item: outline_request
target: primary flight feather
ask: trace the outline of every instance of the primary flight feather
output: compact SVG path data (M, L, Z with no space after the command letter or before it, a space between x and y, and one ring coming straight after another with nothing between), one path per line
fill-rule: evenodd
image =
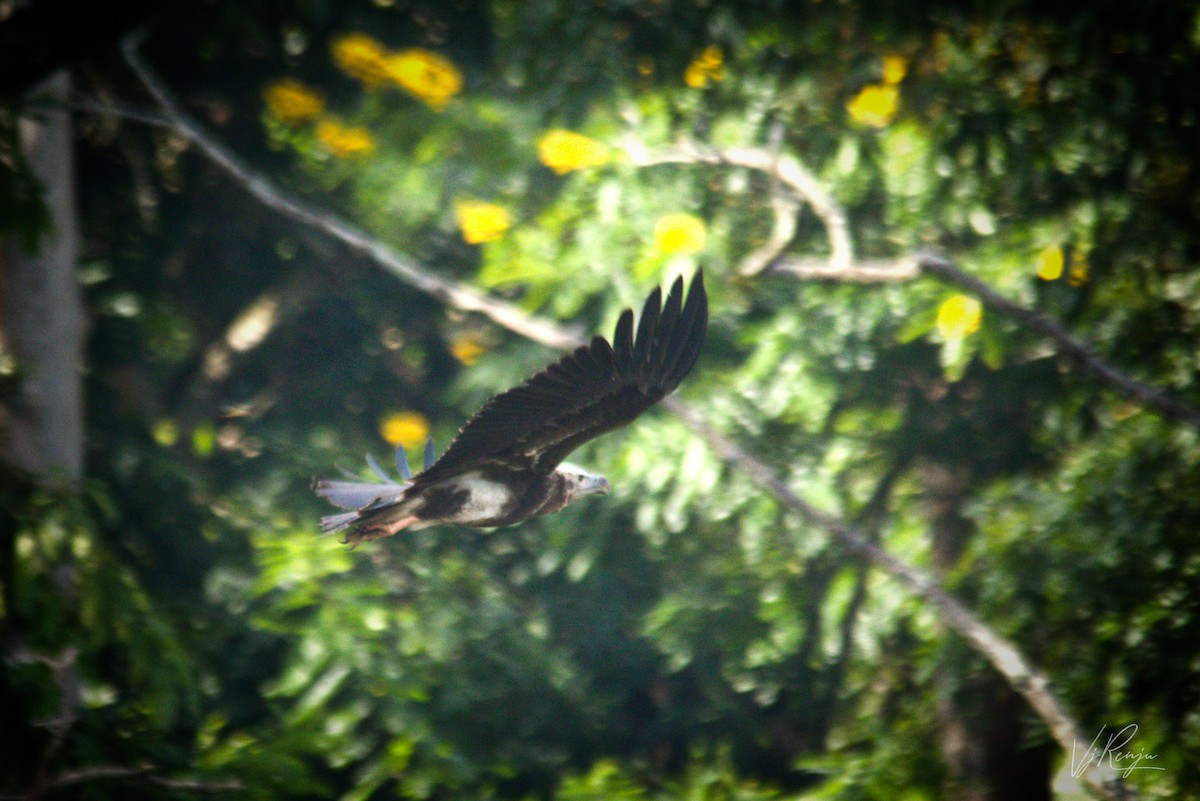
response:
M321 518L323 531L346 530L346 543L354 544L440 523L482 527L503 526L560 510L582 496L609 491L607 479L563 462L572 451L589 440L629 423L676 388L696 363L707 329L707 302L702 273L698 270L684 299L682 276L674 282L664 302L658 287L647 298L635 331L632 310L626 309L619 318L612 343L599 336L516 387L491 399L465 424L443 456L435 461L431 448L426 449L424 470L411 478L402 450L396 453L401 482L394 481L372 460L368 460L382 483L324 480L314 482L315 493L348 512Z

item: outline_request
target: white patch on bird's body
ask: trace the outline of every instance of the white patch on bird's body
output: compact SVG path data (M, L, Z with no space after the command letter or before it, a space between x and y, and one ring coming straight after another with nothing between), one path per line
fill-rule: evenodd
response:
M463 503L461 510L452 516L445 518L445 522L454 523L477 520L487 520L501 516L514 500L509 487L502 483L484 478L479 472L471 471L455 478L448 484L457 490L466 490L468 494Z

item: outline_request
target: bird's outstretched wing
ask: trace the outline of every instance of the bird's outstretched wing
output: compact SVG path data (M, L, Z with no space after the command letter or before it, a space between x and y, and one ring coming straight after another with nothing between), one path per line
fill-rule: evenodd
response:
M695 364L707 331L707 301L701 270L697 271L684 302L682 276L675 281L663 304L661 289L656 288L645 302L635 335L632 310L626 309L619 318L612 344L599 336L515 388L491 399L460 431L453 443L434 465L416 477L417 482L434 481L456 474L484 461L512 461L515 465L547 472L554 469L572 450L597 436L628 423L676 388Z

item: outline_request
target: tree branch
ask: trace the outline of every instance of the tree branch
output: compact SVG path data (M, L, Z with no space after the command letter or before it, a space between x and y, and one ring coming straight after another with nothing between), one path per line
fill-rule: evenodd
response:
M1048 677L1036 668L1017 649L946 592L930 575L901 561L873 543L862 531L800 499L772 469L717 432L678 398L669 397L662 403L710 445L720 458L735 465L792 512L811 525L823 529L927 602L946 626L968 640L1032 706L1064 750L1070 752L1077 741L1084 742L1078 726L1052 692ZM496 323L542 344L566 349L580 342L579 337L552 322L537 320L523 313L501 313L507 306L463 285L434 276L414 262L339 219L285 195L247 167L182 114L167 90L139 59L134 41L125 43L125 55L157 100L176 129L252 194L277 211L343 241L380 262L406 283L464 311L483 311ZM766 170L776 170L780 180L797 190L826 224L835 268L847 269L853 262L845 216L796 158L779 158L750 149L715 152L688 150L639 162L647 164L675 161L736 164ZM1097 765L1083 780L1099 797L1116 798L1106 786L1112 769Z
M1012 320L1022 327L1052 339L1057 345L1060 352L1078 365L1083 371L1121 393L1157 411L1170 420L1200 426L1200 409L1170 396L1161 390L1136 380L1098 356L1090 345L1074 337L1057 322L1047 316L1021 306L1003 296L977 278L965 272L945 257L928 253L917 257L920 271L958 287L978 297L986 307Z
M147 65L138 53L139 35L126 37L122 44L125 59L162 109L173 129L195 145L213 162L224 169L260 202L288 217L321 230L384 267L411 286L461 310L483 314L501 326L547 346L560 349L569 348L582 341L577 335L533 317L515 305L486 295L466 285L437 276L412 259L399 253L375 237L335 215L316 208L281 191L206 132L183 111L166 86Z
M870 562L932 606L942 623L968 640L1030 705L1047 726L1060 746L1069 754L1080 743L1090 742L1050 688L1050 678L1037 668L1010 642L998 634L940 586L931 575L902 561L871 541L868 534L836 517L813 507L796 495L770 467L707 425L699 415L676 397L670 395L662 403L687 423L692 430L704 439L719 457L767 488L782 505L806 522L831 534L846 547L861 554ZM1114 789L1122 784L1116 772L1106 764L1097 764L1082 778L1093 792L1103 798L1119 798Z
M650 153L638 143L626 143L625 149L634 163L640 166L651 166L670 163L730 165L744 167L768 174L794 191L811 207L826 229L830 252L828 262L834 269L844 269L853 262L853 250L846 217L840 206L824 188L814 174L809 171L798 158L789 154L780 155L761 148L710 148L686 141L671 149L657 153Z
M787 274L802 280L830 281L867 284L878 283L897 283L910 281L920 277L920 264L917 258L913 257L895 259L861 260L843 265L834 265L827 260L790 257L780 257L770 265L770 272Z
M1011 301L943 256L927 252L891 260L855 261L846 216L840 205L813 174L794 156L779 156L763 148L704 148L693 143L686 143L657 154L650 154L636 144L626 146L635 163L646 166L668 163L725 164L749 168L771 175L796 192L808 203L826 228L832 256L825 260L784 258L776 260L771 269L809 280L831 280L864 283L902 282L925 274L956 286L976 296L991 310L1011 320L1022 327L1052 339L1059 351L1090 376L1120 393L1156 411L1168 419L1200 427L1200 409L1136 379L1099 357L1091 346L1073 336L1057 322L1045 315Z

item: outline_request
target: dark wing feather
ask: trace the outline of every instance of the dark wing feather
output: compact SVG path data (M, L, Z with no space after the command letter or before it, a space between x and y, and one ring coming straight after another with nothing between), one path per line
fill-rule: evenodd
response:
M463 428L442 458L415 479L419 482L443 479L484 461L507 461L543 472L551 471L574 449L597 436L628 423L676 388L695 364L707 330L707 300L701 271L697 271L684 302L682 276L675 281L663 304L660 288L648 296L635 332L632 312L626 309L618 320L612 344L599 336L512 390L492 398Z

